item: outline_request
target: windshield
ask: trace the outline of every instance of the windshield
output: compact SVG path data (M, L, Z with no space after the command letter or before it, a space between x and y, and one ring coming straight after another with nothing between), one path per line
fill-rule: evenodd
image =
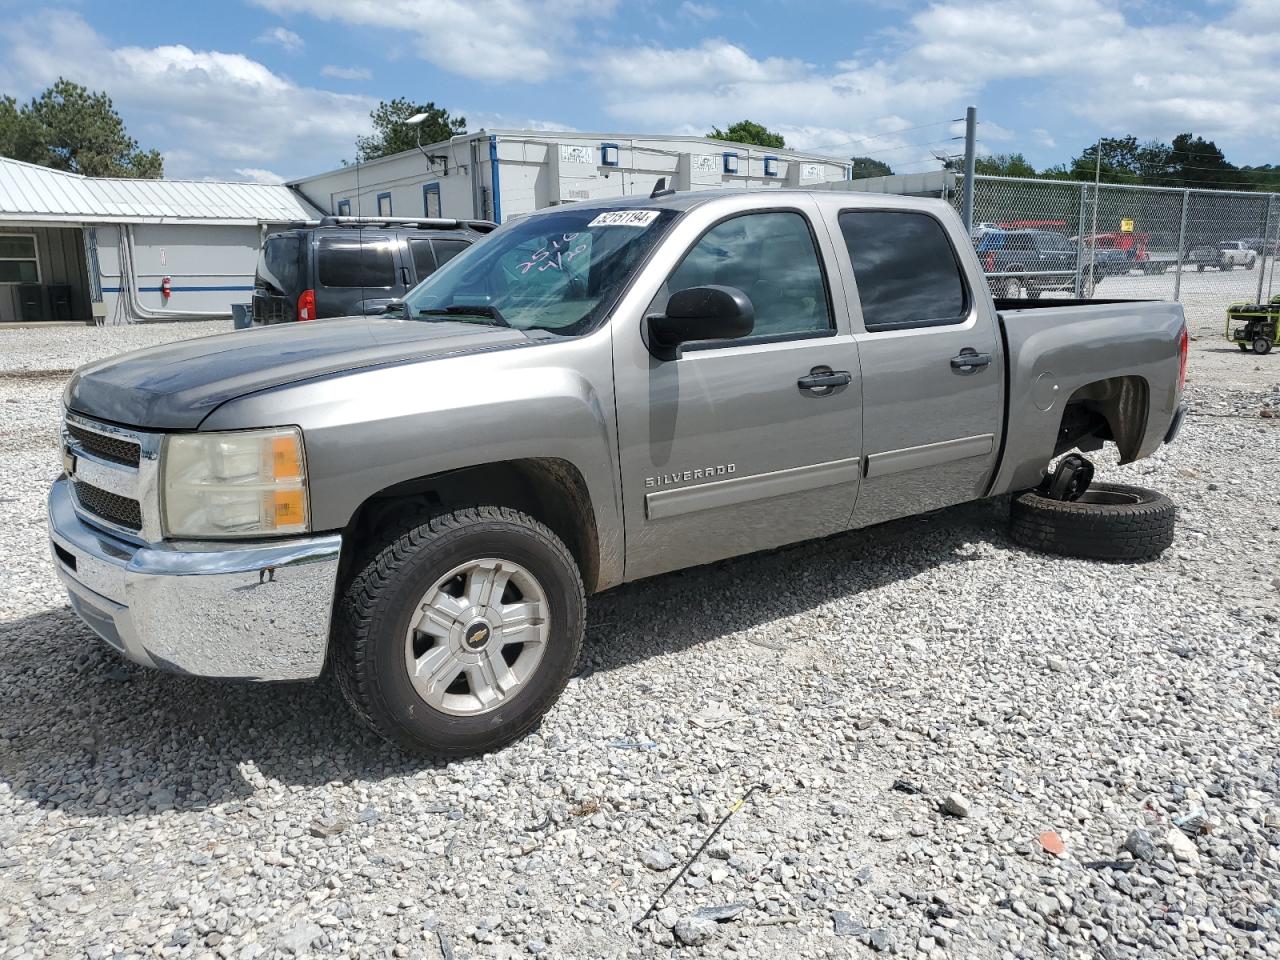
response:
M411 319L462 321L571 335L587 332L603 318L640 263L678 214L674 210L568 208L554 213L536 216L511 225L462 253L404 297L403 315Z

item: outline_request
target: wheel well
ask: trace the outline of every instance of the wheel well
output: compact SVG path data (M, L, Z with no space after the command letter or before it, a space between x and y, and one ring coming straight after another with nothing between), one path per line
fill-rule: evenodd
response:
M1055 457L1075 447L1087 451L1100 449L1104 441L1116 442L1122 464L1136 459L1144 436L1149 408L1148 385L1144 378L1137 376L1125 376L1096 381L1076 389L1064 408L1054 453Z
M374 550L401 531L420 523L427 515L472 506L501 506L516 509L544 523L564 542L576 560L586 589L590 594L598 583L599 547L593 507L582 474L570 462L555 458L534 458L490 463L405 481L373 494L358 507L343 532L343 554L338 576L341 581Z

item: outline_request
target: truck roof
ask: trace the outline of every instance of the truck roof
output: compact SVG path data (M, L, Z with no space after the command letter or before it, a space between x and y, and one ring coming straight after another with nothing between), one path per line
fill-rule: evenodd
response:
M846 208L860 206L879 208L892 207L910 209L950 208L949 204L939 199L912 197L875 193L815 190L799 188L767 189L732 188L669 192L659 197L636 195L616 198L581 200L521 215L521 219L553 213L568 206L585 209L667 209L685 211L702 205L719 201L729 201L746 196L758 198L762 206L784 206L787 199L803 198Z

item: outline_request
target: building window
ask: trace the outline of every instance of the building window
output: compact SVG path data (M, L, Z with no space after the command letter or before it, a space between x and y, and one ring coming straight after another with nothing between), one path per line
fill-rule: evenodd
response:
M776 177L778 174L778 158L769 156L765 156L764 161L764 175L767 177Z
M337 212L339 216L350 216L351 210L351 203L349 199L343 199L338 202Z
M620 153L619 146L614 143L603 143L601 146L601 164L604 166L617 167L620 163Z
M441 188L438 182L424 184L423 189L424 215L428 218L442 218Z
M40 283L40 271L34 235L0 235L0 283Z
M379 217L388 217L392 216L392 201L390 192L384 192L377 195L377 213Z
M738 172L738 154L735 152L725 152L723 155L723 173L735 176Z

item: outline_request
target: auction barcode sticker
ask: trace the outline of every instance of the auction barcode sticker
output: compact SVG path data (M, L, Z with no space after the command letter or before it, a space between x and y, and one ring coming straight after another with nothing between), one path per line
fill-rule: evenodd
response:
M600 226L625 226L648 227L656 218L660 211L654 210L628 210L626 211L613 211L602 213L588 224L588 228Z

